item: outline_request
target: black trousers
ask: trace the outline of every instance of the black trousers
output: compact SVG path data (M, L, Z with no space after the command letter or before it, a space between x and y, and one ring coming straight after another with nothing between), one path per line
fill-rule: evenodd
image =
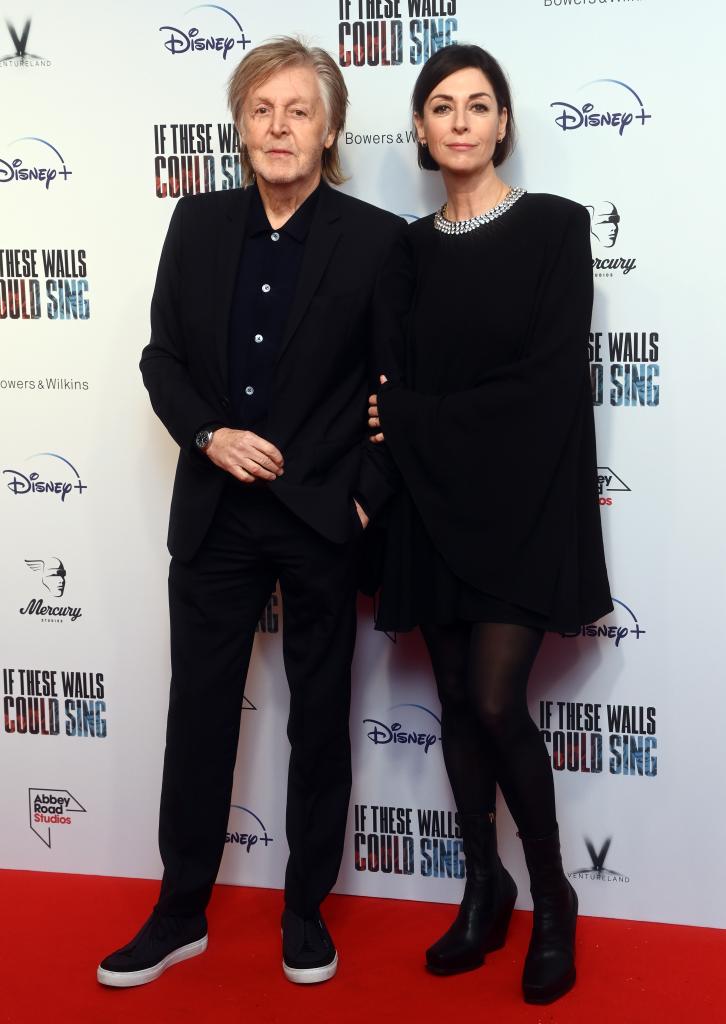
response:
M312 916L336 881L342 856L351 784L349 721L351 664L355 639L356 557L361 528L351 520L351 542L341 545L326 540L287 510L264 485L243 485L230 478L211 528L199 552L186 564L172 559L169 577L172 673L160 811L159 842L164 868L158 911L183 916L204 910L210 897L225 844L245 682L257 622L279 578L283 607L283 656L290 692L288 735L291 747L288 775L286 829L290 853L285 878L285 903L302 916Z

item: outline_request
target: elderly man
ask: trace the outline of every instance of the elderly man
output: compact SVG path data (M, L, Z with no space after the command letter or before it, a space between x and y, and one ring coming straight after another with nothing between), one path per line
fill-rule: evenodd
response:
M224 848L244 686L256 624L278 578L284 607L283 651L290 692L287 833L289 847L283 919L283 960L286 977L300 983L325 981L337 971L337 952L318 909L336 880L342 855L351 781L349 731L350 669L354 645L357 548L364 528L391 494L394 485L384 457L366 438L366 399L371 381L371 299L379 267L404 224L398 218L330 188L343 181L336 144L345 119L347 92L340 71L327 53L284 37L250 51L231 78L228 98L240 135L246 188L181 199L174 212L161 258L151 309L152 335L141 357L142 374L154 409L180 448L169 525L169 585L172 673L159 827L164 872L158 904L136 938L101 962L97 977L104 984L123 987L154 981L168 966L204 951L208 940L205 913Z

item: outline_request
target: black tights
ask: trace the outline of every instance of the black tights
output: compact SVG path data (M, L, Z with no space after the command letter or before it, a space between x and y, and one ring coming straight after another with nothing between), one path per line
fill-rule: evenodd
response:
M514 624L457 622L448 626L428 625L420 627L430 654L442 708L442 742L444 761L459 813L486 813L494 810L496 786L498 782L520 833L529 839L547 836L556 829L553 775L545 744L528 710L526 695L529 674L541 644L543 631Z

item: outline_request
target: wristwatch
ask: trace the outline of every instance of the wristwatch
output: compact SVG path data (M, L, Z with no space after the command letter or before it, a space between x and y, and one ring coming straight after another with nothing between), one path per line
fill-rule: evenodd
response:
M205 451L210 445L214 435L214 431L206 428L199 431L195 436L194 442L196 447L201 451Z

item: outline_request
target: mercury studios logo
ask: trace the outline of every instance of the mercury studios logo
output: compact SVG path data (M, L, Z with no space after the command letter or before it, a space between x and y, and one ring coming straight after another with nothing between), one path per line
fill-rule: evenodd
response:
M204 32L195 25L184 30L170 25L164 25L159 28L160 33L166 33L163 38L163 45L171 55L207 52L211 51L220 55L225 62L228 55L235 47L241 46L243 51L253 42L245 36L244 28L233 14L221 6L210 4L200 4L189 9L184 13L189 15L193 11L204 11L204 15L198 16L205 26Z
M597 467L597 474L599 501L600 506L612 506L615 502L614 494L630 492L631 488L610 467L602 466Z
M0 67L10 66L15 67L51 67L51 61L33 53L28 53L27 49L32 19L28 19L19 34L11 21L6 20L5 24L15 51L0 57Z
M47 847L51 849L51 826L72 824L71 813L86 813L86 809L81 804L68 790L46 789L38 789L32 788L28 790L29 796L29 819L31 831L38 836Z
M623 602L613 597L614 611L596 623L583 626L577 631L559 634L564 638L584 637L593 638L602 638L612 641L617 648L626 638L633 638L638 640L646 634L646 630L642 627L634 611Z
M435 744L441 743L441 721L436 714L424 706L416 704L399 704L389 708L390 713L406 709L405 715L395 715L390 724L371 718L364 719L362 724L372 726L367 733L368 739L376 745L403 744L420 748L426 755ZM399 717L406 721L397 721Z
M631 879L621 872L605 867L605 863L613 838L607 838L598 852L590 839L585 838L585 845L592 864L588 867L584 867L568 873L570 878L582 880L629 883Z
M19 138L8 144L8 148L19 147L24 155L9 153L0 156L0 184L11 183L41 183L47 191L52 184L58 180L65 182L72 173L68 168L63 157L57 148L45 139L29 136Z
M82 608L63 604L47 603L63 596L66 587L67 575L65 567L60 559L55 556L44 559L26 559L25 564L30 571L38 575L42 588L49 592L41 597L31 598L25 607L21 606L19 610L20 615L40 616L42 621L47 622L77 621L82 615Z
M550 107L556 110L555 122L564 132L590 127L615 129L618 135L622 137L626 129L633 125L643 127L652 115L646 112L644 102L636 91L629 85L621 81L607 78L594 80L580 87L580 91L586 90L595 102L588 100L580 106L562 100L551 102Z
M63 502L77 491L80 497L88 487L83 482L76 468L64 456L50 452L42 452L29 457L26 461L38 459L44 460L41 471L31 470L25 473L15 469L4 469L2 473L9 491L16 496L32 495L36 496L43 495L44 500L58 498Z
M243 849L248 855L255 846L262 844L266 849L274 840L269 834L263 822L252 810L240 805L231 805L230 812L230 823L232 818L242 831L234 831L230 829L226 834L225 843L229 845L236 845Z
M619 236L621 218L618 210L614 203L608 200L603 200L585 207L590 215L591 235L595 245L603 249L613 249ZM633 256L629 258L610 256L592 258L593 269L596 277L614 277L614 270L625 276L636 269L636 260Z

